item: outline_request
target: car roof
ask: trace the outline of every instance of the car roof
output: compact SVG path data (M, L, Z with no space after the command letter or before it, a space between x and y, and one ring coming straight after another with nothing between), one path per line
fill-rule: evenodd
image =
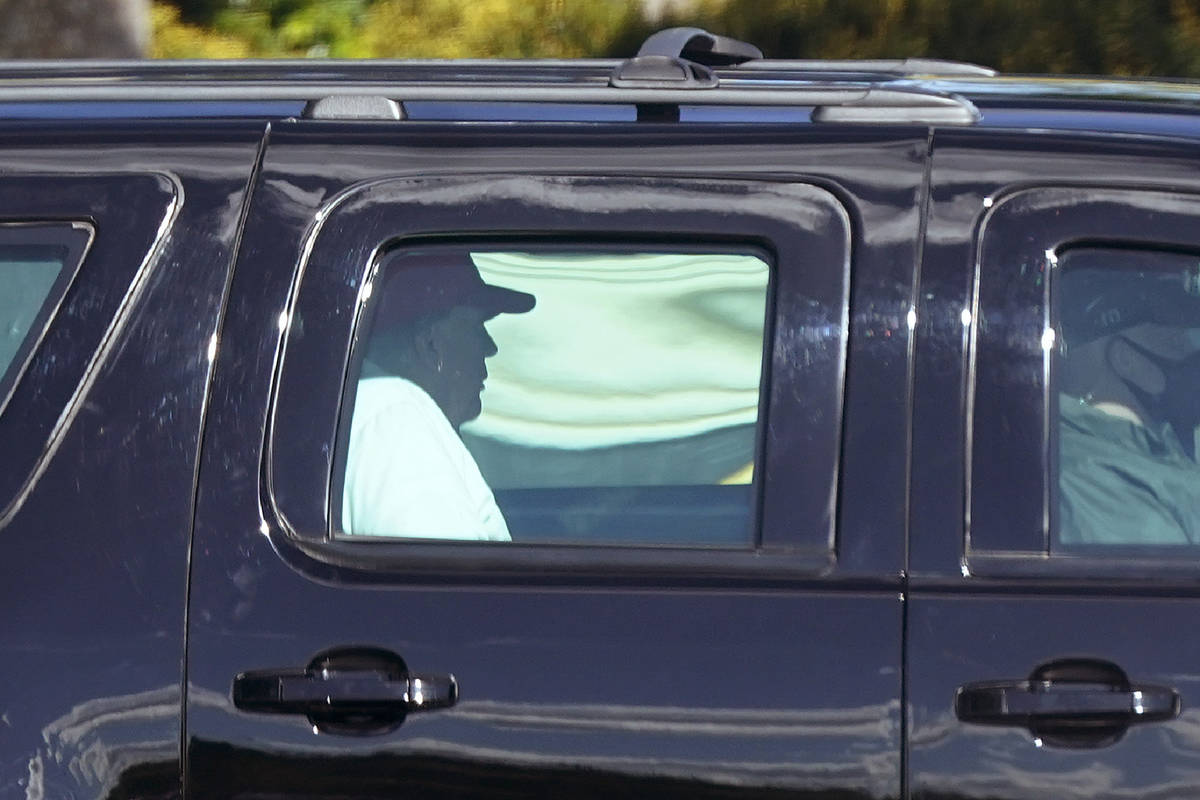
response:
M295 117L332 120L413 119L568 121L679 121L679 109L742 109L737 114L693 114L691 118L715 121L910 124L1077 130L1200 137L1200 83L1183 80L1006 75L976 64L928 59L868 60L766 60L753 46L688 27L652 35L631 59L470 60L0 61L0 119Z

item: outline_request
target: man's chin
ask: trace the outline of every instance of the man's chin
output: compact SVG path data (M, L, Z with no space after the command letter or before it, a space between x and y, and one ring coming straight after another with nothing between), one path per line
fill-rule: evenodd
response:
M470 406L458 409L452 414L447 414L447 417L453 428L458 431L462 425L479 417L482 410L481 402L477 402Z

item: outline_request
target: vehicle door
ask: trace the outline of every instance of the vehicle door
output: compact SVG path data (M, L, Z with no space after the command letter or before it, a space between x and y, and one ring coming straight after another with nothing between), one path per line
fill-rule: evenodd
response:
M907 637L910 714L909 766L912 797L1073 798L1190 797L1200 789L1195 706L1200 696L1197 566L1193 378L1186 374L1194 349L1200 245L1200 178L1191 144L1145 138L977 130L939 134L934 146L931 212L918 311L910 586Z
M190 797L498 796L755 796L798 791L818 796L899 797L901 605L907 338L925 146L924 130L798 126L457 124L412 120L384 123L284 122L273 127L252 201L220 342L200 479L189 613L187 776Z
M232 262L233 241L261 135L261 124L177 121L166 131L157 123L96 121L82 134L77 122L9 122L0 127L0 511L4 548L0 580L0 796L26 798L172 797L181 794L180 742L187 563L200 432L210 366L209 352ZM69 117L76 109L64 105L54 111Z

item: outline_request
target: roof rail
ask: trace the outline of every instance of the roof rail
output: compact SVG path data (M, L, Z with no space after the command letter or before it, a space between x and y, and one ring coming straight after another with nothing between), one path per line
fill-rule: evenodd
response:
M737 64L738 70L766 70L782 72L843 73L861 74L868 73L885 75L891 77L913 77L924 76L949 77L954 76L977 77L990 77L998 74L997 70L974 63L922 58L907 58L903 59L785 60L767 60Z
M258 60L80 60L0 61L0 86L18 81L41 85L83 85L90 82L176 81L190 83L210 81L258 81L263 82L347 80L385 84L407 81L495 80L502 73L505 80L558 83L565 79L607 81L613 69L627 60L609 59L557 59L359 60L342 59ZM835 80L838 74L860 80L914 77L987 77L997 73L980 65L929 59L875 60L764 60L749 60L734 65L711 67L721 78L756 79L767 73L786 79ZM695 65L703 62L683 57Z
M798 82L789 86L722 86L687 88L687 80L678 88L620 88L597 82L564 82L555 84L461 81L391 83L359 80L327 81L99 81L53 83L0 81L0 103L139 102L219 101L317 101L335 97L354 98L343 105L358 120L368 104L386 111L386 118L397 119L390 104L365 99L378 98L393 102L424 101L491 103L615 104L661 106L736 106L813 107L813 121L894 122L921 124L973 124L980 116L973 103L958 95L906 83Z

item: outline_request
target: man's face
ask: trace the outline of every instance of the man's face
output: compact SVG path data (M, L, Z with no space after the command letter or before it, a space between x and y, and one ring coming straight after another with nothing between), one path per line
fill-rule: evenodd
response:
M1114 338L1110 346L1109 358L1112 362L1111 367L1123 378L1138 386L1141 390L1151 395L1161 395L1167 388L1167 373L1173 365L1182 362L1200 349L1197 339L1190 329L1153 323L1146 323L1129 328Z
M1139 407L1137 412L1143 423L1169 424L1186 447L1190 447L1196 429L1200 424L1200 339L1196 335L1196 329L1155 324L1143 324L1128 329L1112 337L1108 344L1106 354L1108 367L1128 388Z
M433 345L438 357L434 386L428 387L431 395L456 430L464 423L479 416L481 409L480 395L487 377L485 359L497 353L497 346L483 325L489 314L475 307L461 306L455 308L432 326Z

